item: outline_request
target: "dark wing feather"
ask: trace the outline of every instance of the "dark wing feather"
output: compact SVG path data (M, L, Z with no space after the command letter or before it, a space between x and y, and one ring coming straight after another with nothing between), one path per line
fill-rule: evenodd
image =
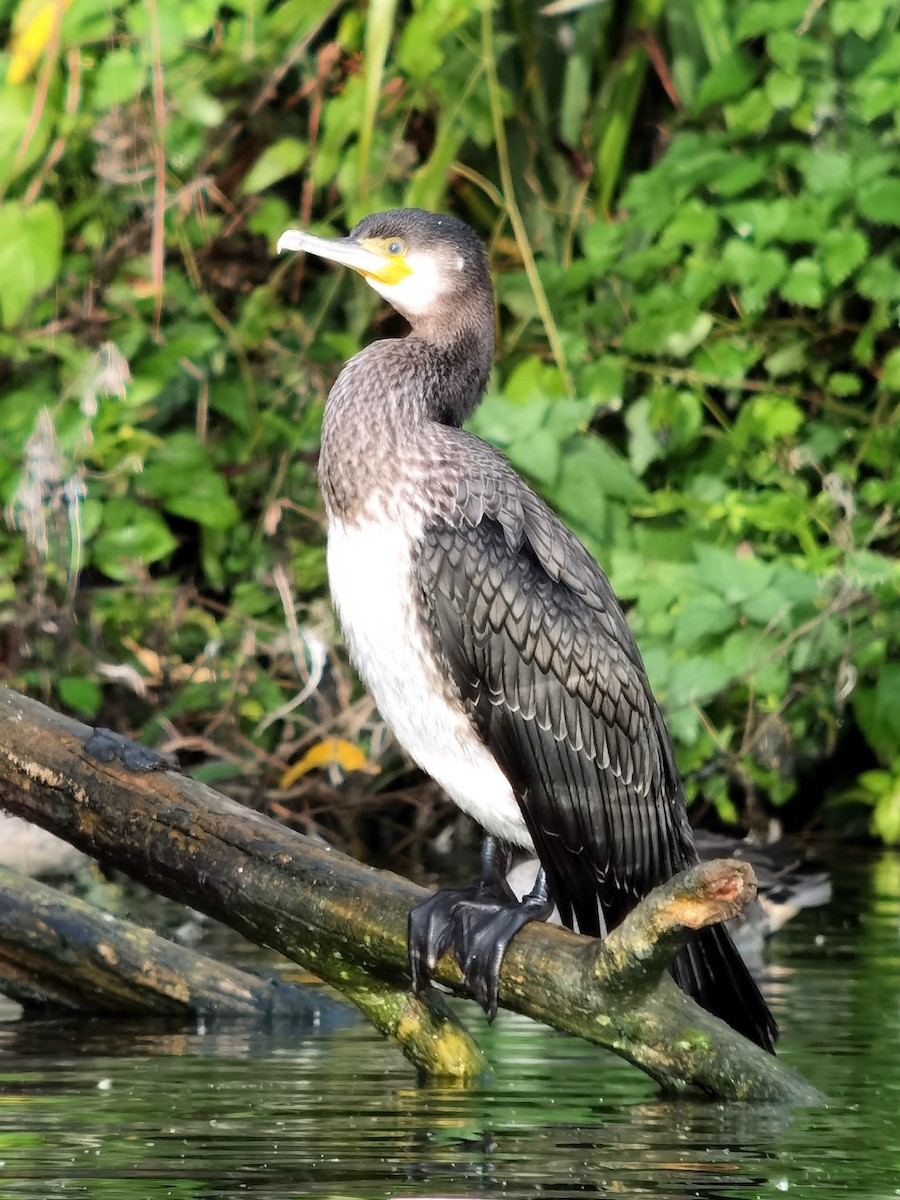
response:
M495 480L493 494L482 484L474 514L471 510L473 486L470 482L458 521L438 521L427 530L419 548L417 567L434 635L476 727L511 781L564 921L594 935L619 922L637 898L695 858L667 735L629 628L605 576L576 539L520 483L516 509Z
M511 782L563 922L597 936L616 926L644 893L697 860L669 737L627 622L605 575L580 543L501 460L488 458L490 468L469 478L459 489L455 511L428 527L416 551L416 569L436 650L457 685L474 725ZM703 931L674 959L673 972L680 985L706 1007L769 1050L777 1033L775 1023L726 930L715 927Z

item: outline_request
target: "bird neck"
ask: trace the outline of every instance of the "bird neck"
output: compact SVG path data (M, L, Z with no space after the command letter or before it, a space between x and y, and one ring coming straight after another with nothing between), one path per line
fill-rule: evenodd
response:
M436 426L459 427L475 408L486 386L494 349L493 310L488 321L450 322L442 329L417 325L407 337L376 342L349 360L336 380L326 403L319 468L320 483L329 515L346 519L365 508L371 500L400 485L403 476L418 476L437 453Z

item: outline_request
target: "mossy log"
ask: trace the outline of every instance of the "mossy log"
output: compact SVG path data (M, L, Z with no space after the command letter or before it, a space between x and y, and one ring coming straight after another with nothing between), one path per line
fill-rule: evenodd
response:
M339 989L428 1074L470 1078L485 1068L480 1052L434 994L432 1004L408 995L406 929L408 910L425 895L424 890L392 874L374 871L321 843L290 830L171 770L136 776L117 763L97 763L84 752L90 729L8 689L0 689L0 807L40 824L110 866L121 869L155 890L226 922L257 943L272 946ZM616 1052L646 1071L670 1092L694 1088L722 1098L812 1103L821 1097L792 1071L700 1008L679 990L666 972L667 963L695 929L733 916L756 894L753 873L746 864L721 859L691 869L650 894L604 942L545 925L531 924L518 935L505 960L501 978L500 1004ZM434 977L453 991L462 983L455 963L445 955Z
M235 968L9 869L0 867L0 991L27 1009L181 1017L252 1017L258 1020L314 1020L322 1000L311 997L308 989L277 978Z

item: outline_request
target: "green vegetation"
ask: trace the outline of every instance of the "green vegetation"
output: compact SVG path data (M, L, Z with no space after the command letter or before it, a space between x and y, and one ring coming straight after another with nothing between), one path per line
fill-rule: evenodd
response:
M472 428L502 447L596 552L626 602L694 794L728 816L777 808L811 785L841 824L900 841L900 463L900 126L900 33L896 0L611 0L555 17L514 1L420 0L415 4L236 0L87 0L0 2L10 32L0 76L0 495L10 521L0 532L0 644L7 680L92 720L165 732L210 779L241 774L255 787L328 737L338 738L336 763L395 761L341 656L328 606L314 466L323 399L341 360L378 333L386 314L360 281L300 260L274 261L275 238L289 224L341 229L369 210L401 204L452 208L492 243L503 332L493 386Z

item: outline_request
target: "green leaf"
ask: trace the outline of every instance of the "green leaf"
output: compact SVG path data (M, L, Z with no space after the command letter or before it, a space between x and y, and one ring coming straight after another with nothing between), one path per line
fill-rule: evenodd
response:
M701 82L697 90L695 101L695 110L699 112L711 105L718 104L734 100L745 95L757 78L761 69L761 64L758 58L738 48L714 65Z
M872 818L872 829L886 845L895 845L900 843L900 772L891 776L893 787L889 790L885 790L878 798Z
M733 674L729 666L709 656L692 656L687 658L673 660L670 665L667 683L661 698L669 710L701 704L720 691L727 685ZM667 712L667 720L671 726L671 712Z
M750 0L740 8L734 37L743 40L782 30L794 30L802 21L808 7L808 0Z
M12 328L18 324L32 300L54 282L60 269L63 231L62 215L55 202L44 200L27 207L12 200L0 206L0 317L5 328Z
M763 250L750 243L737 239L730 239L724 248L722 260L728 278L741 285L741 298L749 312L755 313L761 310L772 291L780 284L788 269L788 260L781 250L773 248Z
M665 341L665 351L674 358L684 358L706 339L714 324L714 319L711 314L703 312L695 314L687 324L670 332Z
M646 496L646 490L626 461L604 441L594 435L582 435L569 441L562 458L562 468L558 487L551 494L552 501L574 516L591 507L594 494L635 504ZM586 501L580 505L578 495L583 495Z
M809 340L804 337L799 337L785 343L764 359L764 367L771 378L776 379L793 374L797 374L805 370L809 360Z
M559 473L561 450L559 441L547 428L541 428L522 438L512 440L507 447L507 453L510 460L518 469L538 483L547 486L555 484Z
M102 689L93 679L73 676L63 676L56 681L54 688L62 704L89 718L94 717L100 709L103 699Z
M628 449L631 465L638 476L643 475L646 469L651 462L661 457L663 453L661 445L651 425L650 416L650 400L642 397L628 406L625 415L625 423L629 433Z
M724 383L743 380L752 366L761 358L762 352L759 346L748 338L743 338L733 333L726 337L719 337L714 340L708 340L698 350L693 357L692 364L697 371Z
M737 196L751 189L768 175L771 163L762 155L744 157L729 168L722 171L711 184L712 189L725 197Z
M741 100L729 107L728 114L731 127L737 131L751 133L763 133L768 127L774 114L773 106L764 89L758 88L749 92Z
M900 82L896 78L858 80L855 89L860 108L860 115L865 122L872 122L888 113L892 113L900 107Z
M787 278L781 285L782 294L789 302L806 307L818 307L824 302L824 291L821 268L813 258L800 258L793 263Z
M675 357L685 357L704 339L712 327L713 319L709 314L692 312L689 306L683 305L669 305L662 311L654 311L632 320L621 336L624 349L643 354L663 354Z
M807 184L811 191L816 194L823 194L846 191L852 187L854 166L853 158L848 152L823 148L811 150L802 157L801 168Z
M850 276L854 270L864 262L869 252L869 241L859 229L829 229L820 241L824 271L829 282L833 285L840 284Z
M705 245L714 241L719 231L719 219L715 210L696 198L692 198L681 207L662 233L661 240L663 244Z
M240 517L239 509L229 493L225 480L217 473L209 471L191 476L188 486L182 486L170 492L161 502L165 511L193 521L202 526L211 529L226 529L236 524Z
M557 484L548 494L555 508L583 534L602 542L606 540L609 503L602 475L597 471L589 443L582 438L563 455Z
M445 50L441 43L469 14L463 5L452 4L426 4L418 7L404 23L397 51L397 63L412 79L426 81L441 69L445 59Z
M130 48L114 49L104 57L91 74L92 94L92 104L98 112L106 112L115 106L126 103L141 92L145 84L147 73L147 65Z
M695 547L695 558L697 562L701 581L730 604L737 605L765 589L771 581L774 569L754 558L740 558L735 551L704 543L698 543Z
M859 687L853 692L852 703L857 721L869 744L884 762L890 762L900 756L900 664L885 664L874 687Z
M623 230L620 224L597 220L582 233L582 247L585 256L598 274L604 274L618 261L623 241Z
M767 98L775 109L791 109L795 107L800 99L803 89L803 80L800 75L790 74L780 71L770 71L765 80L764 87Z
M20 175L27 170L43 153L53 125L54 115L50 104L37 105L36 88L27 85L0 87L0 195ZM30 133L30 142L25 147L26 133ZM37 119L32 129L33 115L36 111Z
M857 198L857 207L861 215L876 224L900 225L900 178L885 178L876 182L869 187L861 190Z
M871 40L880 30L890 4L879 0L834 0L829 9L831 28L838 37L851 32L864 40Z
M828 389L832 394L840 396L851 396L858 395L862 389L862 382L858 375L847 372L836 372L828 377Z
M600 357L582 369L579 375L579 392L597 406L615 408L621 405L625 380L625 368L620 358L607 354Z
M773 200L762 200L755 198L746 198L730 204L724 210L728 219L741 239L760 247L782 239L782 234L792 217L793 202L785 198L780 198ZM803 240L808 240L808 227L804 232Z
M900 392L900 348L896 348L888 352L882 365L881 384L887 391Z
M544 400L565 395L565 385L559 370L554 366L546 363L537 355L531 355L519 363L509 376L504 387L504 396L509 403L522 406L527 405L537 399Z
M632 463L638 474L642 474L649 462L686 448L694 443L702 425L702 412L699 400L694 393L659 384L653 387L649 395L630 404L624 417L630 434L629 451Z
M734 627L736 620L736 614L733 606L713 595L688 598L680 610L676 613L672 644L678 649L693 649L716 640L719 636Z
M766 47L770 60L785 72L791 75L801 73L801 69L812 63L822 64L830 53L830 49L807 34L799 34L793 29L785 29L770 33L766 40Z
M774 395L760 395L746 402L743 406L732 432L732 442L737 450L744 451L752 441L757 441L766 446L773 446L797 434L805 419L805 413L796 403L786 397Z
M889 302L900 299L900 271L887 253L869 257L861 269L857 281L857 288L862 295L872 300Z
M160 514L154 510L141 505L129 497L110 500L104 507L102 530L92 546L92 560L99 569L110 578L124 582L133 583L136 565L147 566L165 557L175 549L177 542Z
M535 399L524 402L512 402L506 393L489 392L467 423L467 428L476 435L490 442L505 447L513 440L529 436L544 426L550 401Z
M285 137L268 146L256 161L243 181L242 191L248 195L258 193L284 178L297 172L306 160L308 153L308 148L305 142L297 138Z
M169 436L163 444L148 455L147 463L138 483L143 494L159 500L164 510L195 522L209 529L225 529L239 521L239 510L230 495L224 478L212 469L205 447L187 430Z
M788 664L786 655L780 653L779 642L759 629L747 627L733 631L721 646L720 659L732 678L746 682L758 696L783 696L788 680Z

